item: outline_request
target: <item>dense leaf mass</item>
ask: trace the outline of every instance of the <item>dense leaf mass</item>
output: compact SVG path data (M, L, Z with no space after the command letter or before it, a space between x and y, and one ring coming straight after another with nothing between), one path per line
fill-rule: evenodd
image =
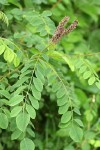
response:
M0 150L56 150L99 150L100 144L100 111L99 113L100 105L100 30L100 0L85 0L83 1L71 0L0 0Z

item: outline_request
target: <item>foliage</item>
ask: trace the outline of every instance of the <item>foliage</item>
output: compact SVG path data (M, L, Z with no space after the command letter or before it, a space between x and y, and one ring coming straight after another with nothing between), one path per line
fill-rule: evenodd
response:
M23 150L42 150L46 149L51 150L73 150L77 149L86 150L98 149L100 146L100 120L99 116L100 98L100 78L99 80L100 73L99 69L100 65L99 50L99 40L100 42L99 31L100 22L99 18L100 12L99 8L100 6L100 1L88 0L76 1L63 0L59 1L55 0L38 0L40 1L26 0L0 0L0 7L1 9L0 14L1 24L0 29L1 33L0 42L0 132L1 136L0 141L0 150L18 149ZM56 44L50 41L57 26L63 17L68 15L71 19L70 23L77 18L79 22L79 24L77 28L67 36L66 35Z

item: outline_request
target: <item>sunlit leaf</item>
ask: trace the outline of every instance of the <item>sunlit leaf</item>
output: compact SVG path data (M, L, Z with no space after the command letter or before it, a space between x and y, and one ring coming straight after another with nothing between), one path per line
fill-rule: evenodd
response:
M72 116L72 112L70 111L68 111L62 115L61 119L61 123L66 123L70 120Z
M36 115L36 112L34 108L30 105L26 104L26 109L28 113L32 119L35 119Z
M21 114L20 112L16 118L16 122L18 129L22 131L23 133L25 131L27 126L29 123L30 119L30 115L25 112L21 112Z
M76 142L80 142L82 140L83 136L83 130L79 127L73 124L71 125L73 126L71 126L69 134L72 139Z
M35 149L35 145L33 141L32 140L28 138L25 138L21 141L20 146L20 150L34 150Z
M20 95L15 95L10 99L9 104L10 106L14 106L18 104L23 101L24 96Z

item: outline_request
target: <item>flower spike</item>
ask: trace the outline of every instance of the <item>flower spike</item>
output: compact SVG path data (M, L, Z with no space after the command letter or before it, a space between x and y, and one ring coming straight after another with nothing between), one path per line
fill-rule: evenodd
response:
M76 20L69 26L70 27L66 29L65 30L64 25L67 24L70 18L67 16L65 16L61 21L60 23L59 21L59 25L58 25L54 34L51 39L52 42L56 44L62 37L63 36L69 33L75 29L78 23L78 20Z

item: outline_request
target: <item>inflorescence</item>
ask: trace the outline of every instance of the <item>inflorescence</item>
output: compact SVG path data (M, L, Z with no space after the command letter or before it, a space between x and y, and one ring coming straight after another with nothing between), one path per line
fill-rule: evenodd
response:
M54 34L51 39L52 42L56 44L62 37L63 36L69 33L75 29L78 23L78 20L75 20L67 29L65 28L64 27L65 24L67 24L70 18L67 16L65 16L61 21L60 23L59 21L59 25L58 25Z

